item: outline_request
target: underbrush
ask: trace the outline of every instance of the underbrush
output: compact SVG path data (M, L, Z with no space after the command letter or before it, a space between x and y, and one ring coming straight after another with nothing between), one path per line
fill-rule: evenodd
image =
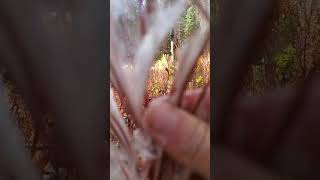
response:
M168 55L161 55L155 62L149 73L149 77L146 94L145 95L145 100L144 104L145 108L151 100L158 97L166 95L170 92L173 82L174 71L179 67L175 66L170 59L172 58ZM205 52L199 59L195 68L193 72L193 77L188 84L187 90L191 90L203 87L210 82L210 52ZM135 128L135 123L131 120L131 116L125 112L125 109L127 101L126 98L121 98L118 92L112 87L117 105L123 117L131 132L132 133ZM111 141L116 141L115 136L111 134Z

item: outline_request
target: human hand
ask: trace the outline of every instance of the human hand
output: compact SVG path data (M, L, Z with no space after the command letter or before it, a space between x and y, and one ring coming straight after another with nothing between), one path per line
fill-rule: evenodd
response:
M290 178L305 179L318 179L320 175L318 174L320 158L319 143L316 142L320 135L320 125L317 114L320 100L319 97L320 87L315 87L306 98L303 108L298 113L295 121L285 134L285 138L277 149L273 146L282 125L292 101L295 97L295 90L285 89L274 91L263 96L249 97L240 97L233 108L233 112L230 119L230 126L228 130L226 142L223 142L223 146L214 146L214 162L215 166L214 171L214 177L221 180L246 179L260 179L265 180ZM204 120L209 120L210 97L206 97L207 105L201 108L200 118L195 117L183 110L173 107L162 97L152 102L148 109L147 121L149 122L154 138L164 144L165 149L172 157L205 176L210 175L209 169L210 149L209 138L210 127ZM184 96L183 103L184 108L189 109L195 101L198 92L194 91ZM163 123L168 121L171 125L162 129L158 122ZM272 156L270 156L270 150L276 150ZM264 160L267 157L270 158L267 165Z
M209 179L210 175L210 128L209 124L210 118L210 90L207 91L202 103L200 103L197 117L186 111L191 110L201 92L200 90L186 92L182 100L182 109L176 107L172 105L167 101L167 97L161 97L152 101L147 108L146 119L151 135L163 146L166 152L179 162L190 168L196 172Z

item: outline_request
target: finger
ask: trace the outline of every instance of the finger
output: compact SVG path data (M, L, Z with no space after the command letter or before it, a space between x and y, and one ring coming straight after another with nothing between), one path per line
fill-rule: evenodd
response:
M210 177L210 128L208 124L202 121L188 113L169 104L166 100L162 99L157 99L152 101L147 111L146 116L146 121L149 126L149 131L156 140L163 145L165 150L174 158L188 167L201 174L206 177Z
M203 89L203 96L202 93L199 97L199 98L201 101L199 105L200 106L196 108L196 113L195 111L196 116L207 121L208 123L210 120L210 114L211 110L210 101L210 87ZM202 96L204 97L201 97Z
M182 101L181 107L186 110L189 111L191 111L195 104L197 100L201 93L202 89L196 89L194 90L189 90L185 92L183 96Z
M198 99L200 96L203 90L201 87L200 89L190 90L186 91L183 96L182 98L182 102L181 107L185 110L189 112L192 111L192 110L196 104ZM208 87L202 100L198 107L199 111L197 112L197 116L201 119L208 121L210 120L210 87ZM164 98L164 97L168 98L170 96L163 96L160 98Z
M187 111L192 111L197 102L200 97L203 90L204 89L198 89L194 90L188 91L184 94L182 101L182 108L186 110ZM200 106L196 109L198 109L197 116L201 119L208 121L210 120L210 88L207 88L207 89L204 96L202 100L198 106Z

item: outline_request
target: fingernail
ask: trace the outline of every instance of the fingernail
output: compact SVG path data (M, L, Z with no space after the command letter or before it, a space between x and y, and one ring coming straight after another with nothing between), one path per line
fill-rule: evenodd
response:
M177 113L175 113L176 109L165 100L167 99L158 99L150 103L148 110L148 112L146 116L146 120L148 125L149 131L153 137L154 137L157 142L164 146L164 145L168 144L168 141L172 138L175 133L176 128L177 124L179 117L178 119Z

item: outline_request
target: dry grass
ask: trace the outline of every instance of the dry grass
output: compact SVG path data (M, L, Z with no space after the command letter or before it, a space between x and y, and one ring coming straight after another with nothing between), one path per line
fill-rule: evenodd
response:
M150 70L149 74L149 78L145 98L145 107L153 99L161 96L166 95L170 92L172 85L173 78L174 72L170 72L169 67L173 65L168 62L171 57L165 54L165 59L166 63L162 63L160 67L156 62ZM210 82L210 53L211 52L207 51L201 55L194 69L193 73L193 77L189 83L187 89L190 90L199 88L203 87ZM115 99L118 107L123 117L125 122L128 126L131 133L132 133L136 126L133 120L131 120L131 116L125 111L125 107L127 102L127 98L120 98L119 93L112 88L114 93ZM115 135L111 133L110 135L111 141L118 143L117 139Z

